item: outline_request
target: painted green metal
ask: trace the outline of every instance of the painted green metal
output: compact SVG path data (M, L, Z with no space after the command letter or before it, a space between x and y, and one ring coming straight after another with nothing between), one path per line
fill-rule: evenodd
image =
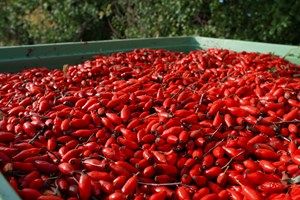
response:
M20 200L19 196L18 196L9 184L1 173L0 174L0 200Z
M195 37L196 40L200 47L204 49L211 48L217 48L230 49L236 51L247 51L251 52L270 53L283 57L293 63L300 65L300 46L286 45L274 44L268 43L254 42L244 41L225 39L210 38L202 37Z
M288 45L283 45L263 43L240 41L236 40L220 39L200 37L174 37L172 38L159 38L137 39L118 40L96 41L88 42L66 43L49 44L6 47L0 47L0 72L14 72L19 71L27 67L39 66L43 66L51 68L61 68L62 65L67 64L76 64L88 59L97 54L107 54L115 52L128 51L137 48L162 48L166 49L186 52L197 49L204 49L214 47L231 49L237 51L269 52L281 56L285 56L286 59L297 64L300 64L300 47Z
M25 67L40 66L45 66L51 68L59 68L65 64L72 64L79 63L97 54L107 54L115 52L127 51L139 48L162 48L179 51L185 51L187 52L199 48L196 39L192 37L178 37L174 38L165 38L133 39L122 40L102 41L83 42L71 43L46 44L40 45L31 45L11 47L0 47L0 71L5 72L12 72L19 71Z

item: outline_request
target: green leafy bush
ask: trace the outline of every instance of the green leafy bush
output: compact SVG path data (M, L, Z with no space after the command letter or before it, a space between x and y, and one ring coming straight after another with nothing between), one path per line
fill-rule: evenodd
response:
M99 1L91 0L43 0L39 1L33 0L2 0L0 4L0 45L12 45L57 42L97 40L116 38L154 37L169 36L195 35L224 38L291 44L300 45L300 1L296 0L175 0L103 0Z
M126 38L137 37L151 37L166 36L189 35L196 35L225 38L259 41L280 43L293 44L300 44L300 1L296 0L287 1L285 0L189 0L156 0L148 1L132 0L128 1L118 0L118 4L114 6L117 11L113 19L113 23L119 32L113 36Z
M39 1L17 0L9 0L5 2L1 2L1 6L0 10L3 16L0 20L0 32L1 42L5 44L29 44L38 43L61 42L109 39L111 34L111 29L108 27L106 17L111 14L110 4L105 0L98 1L90 0L66 0L62 1L58 0L43 0Z

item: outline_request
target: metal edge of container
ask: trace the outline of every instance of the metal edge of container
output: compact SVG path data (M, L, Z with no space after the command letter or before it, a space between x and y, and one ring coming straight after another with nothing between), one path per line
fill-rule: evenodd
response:
M20 198L9 184L6 180L2 174L1 172L0 174L0 200L21 200Z
M283 57L287 60L293 63L300 65L300 46L286 45L279 44L265 43L260 42L244 41L240 40L224 39L215 38L201 37L195 37L196 40L200 46L200 47L205 49L208 48L219 48L228 49L236 51L246 51L253 52L266 53L270 53Z
M167 38L158 38L136 39L117 40L95 41L86 42L64 43L47 44L4 47L0 47L0 71L5 72L12 72L19 71L25 67L44 66L51 68L58 68L65 64L74 64L79 63L97 54L105 54L117 52L129 51L138 48L163 48L171 50L188 51L199 48L199 45L194 37L177 37L171 38L165 37Z
M40 66L44 66L50 68L59 68L64 64L74 64L82 62L97 54L107 54L115 52L120 52L132 50L136 48L162 48L170 50L184 51L186 52L197 49L216 48L225 48L237 51L248 51L268 53L273 53L282 57L296 64L300 64L300 46L285 45L265 43L245 41L226 39L221 39L204 37L200 37L168 37L156 38L136 39L116 40L94 41L87 42L57 43L51 44L29 45L4 47L0 47L0 72L14 72L19 71L27 67Z

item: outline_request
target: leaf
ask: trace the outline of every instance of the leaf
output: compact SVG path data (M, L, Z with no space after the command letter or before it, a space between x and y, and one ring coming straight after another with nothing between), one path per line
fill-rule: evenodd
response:
M98 14L100 19L102 19L104 17L105 13L102 11L101 10Z
M300 176L295 176L297 177L291 178L289 182L293 183L294 184L300 183Z
M65 77L66 77L68 71L69 65L65 64L64 66L63 64L63 69L62 70Z
M277 72L277 68L275 67L273 67L267 70L272 73L276 73Z

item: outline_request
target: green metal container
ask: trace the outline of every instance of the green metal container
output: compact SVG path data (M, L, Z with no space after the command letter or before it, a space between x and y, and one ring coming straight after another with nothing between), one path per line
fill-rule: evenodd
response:
M162 48L170 50L181 51L187 52L196 49L219 48L224 48L237 51L268 52L281 56L294 63L300 64L300 47L288 45L283 45L263 43L251 42L234 40L197 37L174 37L172 38L159 38L139 39L117 40L87 42L67 43L33 45L9 47L0 47L0 72L16 72L28 67L39 66L43 66L51 68L60 68L65 64L76 64L88 59L97 54L107 54L115 52L128 51L137 48Z
M11 188L9 184L6 180L2 174L0 172L0 200L20 200L19 196L16 194L12 187Z
M76 64L88 59L97 54L107 54L115 52L120 52L129 51L138 48L162 48L170 50L187 52L198 49L217 48L231 49L237 51L244 51L268 53L272 53L284 57L288 60L296 64L300 64L300 46L283 45L263 43L242 41L235 40L208 38L202 37L174 37L172 38L159 38L139 39L117 40L87 42L67 43L33 45L6 47L0 47L0 72L17 72L28 67L44 66L50 68L61 68L65 64ZM0 200L19 200L19 198L0 173Z

